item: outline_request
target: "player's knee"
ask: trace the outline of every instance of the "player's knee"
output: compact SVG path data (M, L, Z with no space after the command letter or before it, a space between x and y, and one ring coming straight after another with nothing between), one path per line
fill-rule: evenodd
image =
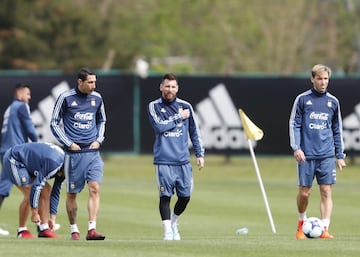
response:
M170 200L171 198L167 196L161 196L160 199L160 204L161 206L166 205L170 205Z
M299 196L304 199L305 198L306 199L310 197L311 193L311 191L302 190L300 191L299 192Z
M100 187L99 183L95 182L89 182L88 185L89 190L90 194L99 194L100 188Z
M188 204L190 200L190 196L188 197L179 197L178 200L179 202L185 205L187 205Z

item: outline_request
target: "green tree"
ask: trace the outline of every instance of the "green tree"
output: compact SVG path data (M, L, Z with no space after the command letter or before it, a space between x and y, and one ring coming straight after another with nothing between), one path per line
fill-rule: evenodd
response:
M98 69L112 69L131 70L138 55L144 57L150 64L150 69L159 72L169 71L187 73L215 73L219 74L262 73L292 74L307 71L316 63L323 63L331 66L334 70L349 73L359 72L360 67L359 0L274 0L270 1L258 0L108 0L60 0L56 1L42 0L1 0L0 5L0 69L24 69L37 70L54 69L72 71L83 65Z

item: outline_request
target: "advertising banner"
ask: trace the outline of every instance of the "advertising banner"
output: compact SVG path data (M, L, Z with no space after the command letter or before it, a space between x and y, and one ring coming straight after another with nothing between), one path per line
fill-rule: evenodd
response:
M289 118L295 96L313 87L309 78L267 76L260 77L241 76L237 77L215 76L178 76L179 88L178 97L191 103L200 127L203 142L207 153L234 154L248 153L248 146L238 111L241 107L246 114L264 133L263 139L253 143L255 150L258 154L292 154L289 144L288 128ZM154 133L147 116L147 104L160 96L159 86L161 81L161 76L153 76L143 79L130 74L99 74L97 80L97 90L102 94L105 104L107 119L105 138L102 150L111 152L152 153ZM49 127L52 110L57 96L63 91L76 85L76 74L44 74L18 75L0 75L0 82L1 91L0 98L0 120L2 124L3 114L12 100L15 83L26 83L31 86L32 96L30 103L31 115L41 141L55 142ZM345 78L330 78L329 92L339 98L343 118L344 140L347 154L357 154L360 150L360 90L357 79Z

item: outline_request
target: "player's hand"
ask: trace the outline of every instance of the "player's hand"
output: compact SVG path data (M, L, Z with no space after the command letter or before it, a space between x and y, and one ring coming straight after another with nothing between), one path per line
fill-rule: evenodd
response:
M303 151L299 149L299 150L294 151L294 156L295 160L299 163L301 162L305 162L306 160L306 159L305 155Z
M197 163L197 165L200 171L204 166L204 163L205 161L203 157L198 157L196 161Z
M38 209L32 209L31 221L35 223L37 223L41 222L40 216L37 210Z
M340 171L346 166L346 164L344 160L345 159L337 159L337 165Z
M94 142L90 144L89 149L99 149L100 147L100 143L98 141L94 141Z
M54 232L55 228L55 223L56 225L55 220L50 220L52 219L48 220L49 229L53 232Z
M72 143L69 148L69 150L76 151L81 150L81 147L75 143Z
M190 110L189 109L185 109L181 111L180 114L183 120L184 120L190 117Z

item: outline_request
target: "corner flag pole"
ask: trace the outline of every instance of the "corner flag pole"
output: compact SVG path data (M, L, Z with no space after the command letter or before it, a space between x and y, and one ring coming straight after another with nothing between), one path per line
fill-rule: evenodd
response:
M276 231L271 212L267 198L265 190L260 173L256 159L251 140L253 139L257 141L263 138L263 131L254 124L246 115L241 108L240 110L239 108L239 112L242 123L247 139L249 146L250 154L251 154L254 165L259 183L262 194L267 212L270 222L272 230L272 231L275 235Z

